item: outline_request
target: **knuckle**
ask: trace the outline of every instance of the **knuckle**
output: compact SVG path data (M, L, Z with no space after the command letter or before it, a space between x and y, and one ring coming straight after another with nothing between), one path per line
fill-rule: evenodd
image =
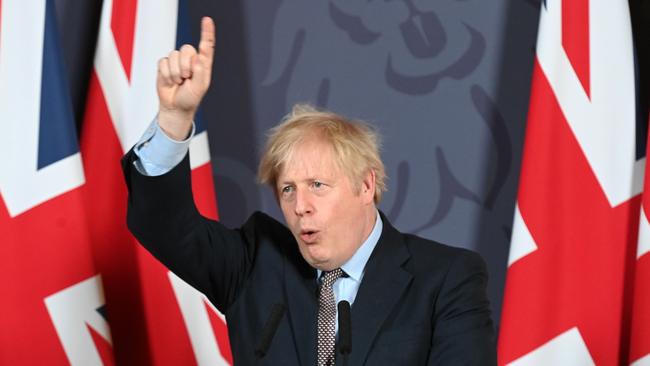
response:
M187 44L183 44L180 49L181 53L190 53L195 52L195 48L191 45Z

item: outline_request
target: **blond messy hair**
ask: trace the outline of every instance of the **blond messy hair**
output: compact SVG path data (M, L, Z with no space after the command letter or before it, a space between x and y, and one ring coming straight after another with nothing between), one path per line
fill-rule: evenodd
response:
M289 161L294 149L309 137L317 137L331 146L338 166L350 180L358 193L365 175L372 170L375 174L375 190L374 199L375 203L379 203L383 194L386 190L386 177L385 168L379 154L380 144L380 137L374 129L363 121L351 120L345 118L332 112L318 110L307 104L296 104L288 115L276 126L269 131L267 142L258 170L258 179L260 183L269 184L277 196L277 180L285 164Z

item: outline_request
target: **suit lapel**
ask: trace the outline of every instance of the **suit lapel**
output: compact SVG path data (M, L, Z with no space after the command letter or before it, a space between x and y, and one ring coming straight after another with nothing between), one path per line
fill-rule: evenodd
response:
M402 268L402 264L407 261L410 256L400 235L388 222L387 218L382 215L383 227L382 234L367 264L362 282L351 310L352 324L352 351L349 357L349 365L362 365L367 357L369 350L383 323L401 297L406 288L412 279L412 275Z
M311 366L316 364L317 314L318 307L316 293L317 289L316 278L316 270L308 265L297 251L291 251L285 263L285 297L287 300L289 310L288 315L293 333L295 348L298 353L301 365L306 366ZM293 243L294 247L297 248L297 244Z

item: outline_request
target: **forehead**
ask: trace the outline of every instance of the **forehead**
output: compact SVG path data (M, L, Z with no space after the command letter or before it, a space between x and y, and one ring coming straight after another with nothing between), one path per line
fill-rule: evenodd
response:
M297 144L288 155L286 160L281 167L278 182L289 181L296 181L305 179L320 178L332 178L337 176L340 172L332 146L326 142L316 138L311 138Z

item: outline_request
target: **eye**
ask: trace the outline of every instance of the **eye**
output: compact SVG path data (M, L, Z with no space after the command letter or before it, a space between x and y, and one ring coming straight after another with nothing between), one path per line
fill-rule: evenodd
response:
M310 190L314 193L320 195L324 194L329 191L331 186L327 183L324 183L320 181L315 180L311 182L310 186Z
M311 185L314 190L320 190L326 187L326 184L323 183L319 181L313 181Z
M292 198L294 193L295 189L292 185L288 185L280 188L280 198L284 200L288 200Z

